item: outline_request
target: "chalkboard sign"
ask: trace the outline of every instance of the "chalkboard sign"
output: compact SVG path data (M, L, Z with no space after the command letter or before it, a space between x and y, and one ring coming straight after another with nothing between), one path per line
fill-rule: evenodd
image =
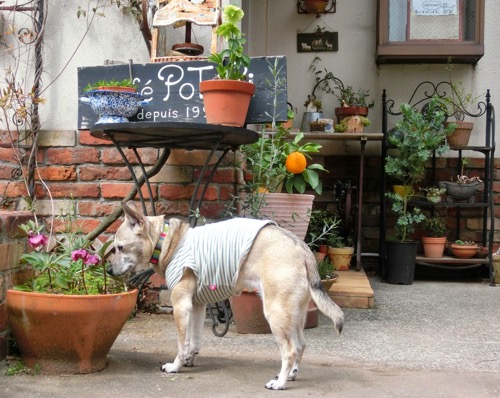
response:
M99 80L122 80L129 77L131 68L133 80L138 86L138 91L143 94L148 102L131 120L147 121L186 122L206 123L202 97L199 92L199 81L212 79L216 74L214 64L207 61L180 61L178 62L100 66L78 68L78 90L79 96L83 95L83 90L88 83L94 83ZM256 86L256 90L251 102L246 123L264 123L272 121L274 97L276 91L276 121L286 121L287 107L286 59L283 55L276 57L256 57L252 59L247 75ZM87 129L94 125L98 118L89 105L79 101L78 112L78 129Z

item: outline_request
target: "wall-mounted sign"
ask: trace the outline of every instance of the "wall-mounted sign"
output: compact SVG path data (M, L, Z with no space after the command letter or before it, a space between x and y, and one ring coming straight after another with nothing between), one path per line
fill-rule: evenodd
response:
M179 62L136 64L131 64L133 81L138 85L138 91L145 96L149 103L131 120L150 121L191 122L206 123L202 96L199 92L199 81L211 79L216 75L214 64L207 61L183 61ZM264 123L272 121L274 98L272 87L279 87L276 97L276 121L287 121L287 110L286 57L282 56L275 57L256 57L252 59L247 75L256 86L255 94L252 98L249 111L247 116L246 123ZM109 65L78 68L78 93L82 96L84 87L89 83L93 83L99 80L121 80L129 77L129 65ZM78 111L78 129L89 129L97 120L97 116L91 109L89 105L79 102ZM275 77L271 71L274 67L277 72ZM280 83L274 85L273 79Z
M338 51L338 32L321 31L321 33L316 32L314 33L297 33L297 52L317 52L334 51Z

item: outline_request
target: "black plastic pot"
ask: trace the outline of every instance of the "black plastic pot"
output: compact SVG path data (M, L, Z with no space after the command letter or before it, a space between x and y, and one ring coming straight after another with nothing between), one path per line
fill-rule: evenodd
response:
M385 280L387 283L394 284L411 285L414 279L415 267L418 241L387 241L386 244Z

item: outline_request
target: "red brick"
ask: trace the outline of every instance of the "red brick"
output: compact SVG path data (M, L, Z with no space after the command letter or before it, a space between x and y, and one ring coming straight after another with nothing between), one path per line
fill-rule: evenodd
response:
M17 142L19 134L16 131L0 130L0 147L7 148L11 148L12 144Z
M76 166L48 166L46 167L39 167L38 170L40 175L43 180L50 181L77 181ZM38 179L38 172L37 177Z
M189 200L169 201L171 200L163 200L159 201L155 204L156 208L156 213L166 215L170 217L180 217L184 218L188 216L189 210Z
M99 150L93 148L89 148L77 147L75 148L48 148L46 151L46 157L47 161L51 164L64 165L78 165L84 163L99 163Z
M214 201L218 200L218 189L216 186L212 185L210 185L207 189L204 196L204 201ZM196 199L199 199L201 196L202 190L201 188L196 197Z
M229 201L232 200L235 195L235 190L234 185L220 185L219 188L219 200L225 201Z
M16 156L16 151L14 148L10 147L0 147L0 161L13 163L16 161L15 154Z
M109 146L114 144L109 140L104 140L96 138L91 136L89 130L81 130L79 133L78 139L80 144L82 145L103 146Z
M104 148L102 152L101 158L103 163L108 164L124 164L123 160L116 148ZM155 163L158 158L158 150L150 148L141 148L137 150L144 165L151 165ZM125 155L130 163L134 164L138 164L133 150L123 148Z
M103 180L107 181L116 180L121 180L130 181L131 177L130 173L127 167L121 167L99 166L86 166L79 166L78 168L79 176L81 181L90 181Z
M78 215L83 216L103 217L108 215L112 213L120 206L120 202L108 202L102 203L104 202L88 201L78 201Z
M98 198L100 194L99 184L93 183L88 183L77 182L73 183L47 183L48 188L53 198L69 198L72 196L75 198ZM49 197L48 193L45 187L40 184L37 184L35 191L37 197L41 198L45 198Z
M222 213L225 209L225 204L220 202L203 202L201 208L200 212L202 216L207 218L210 219L219 219Z
M6 211L0 210L0 241L8 241L11 239L23 238L23 234L18 225L26 223L29 220L33 218L32 212L26 211Z
M13 174L18 170L18 167L4 164L0 167L0 179L4 179L9 180L11 179Z
M6 182L0 182L0 193L4 196L8 198L19 198L27 195L26 185L21 181L8 181Z
M212 183L231 183L235 181L235 173L236 173L234 168L221 168L216 170L211 180ZM201 169L196 169L195 172L195 178L197 179L201 173ZM205 174L205 178L209 177L210 171L207 171Z
M106 183L104 182L100 184L101 188L101 194L103 198L114 199L121 199L126 197L134 186L134 184L130 183ZM141 190L145 198L150 198L146 186L143 186ZM153 198L157 198L157 190L156 186L152 186ZM138 197L136 194L136 198Z
M167 184L160 185L160 198L165 199L173 200L186 199L190 199L194 191L195 185Z

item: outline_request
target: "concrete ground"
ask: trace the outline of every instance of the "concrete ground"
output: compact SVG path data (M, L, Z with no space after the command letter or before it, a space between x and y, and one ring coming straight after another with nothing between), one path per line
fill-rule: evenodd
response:
M207 320L204 344L195 366L175 375L163 374L159 369L162 363L173 360L176 349L174 321L170 315L140 314L128 322L111 350L109 367L96 374L54 376L4 375L5 361L0 363L0 397L13 397L248 397L284 396L288 397L323 396L334 397L500 397L500 287L491 287L486 283L417 281L411 286L388 285L372 277L370 281L375 292L375 307L371 309L345 309L346 320L342 336L336 336L329 320L321 316L318 328L306 330L307 347L297 381L289 383L286 392L267 391L263 386L279 369L279 352L271 335L238 335L233 324L225 337L219 338L212 334Z

